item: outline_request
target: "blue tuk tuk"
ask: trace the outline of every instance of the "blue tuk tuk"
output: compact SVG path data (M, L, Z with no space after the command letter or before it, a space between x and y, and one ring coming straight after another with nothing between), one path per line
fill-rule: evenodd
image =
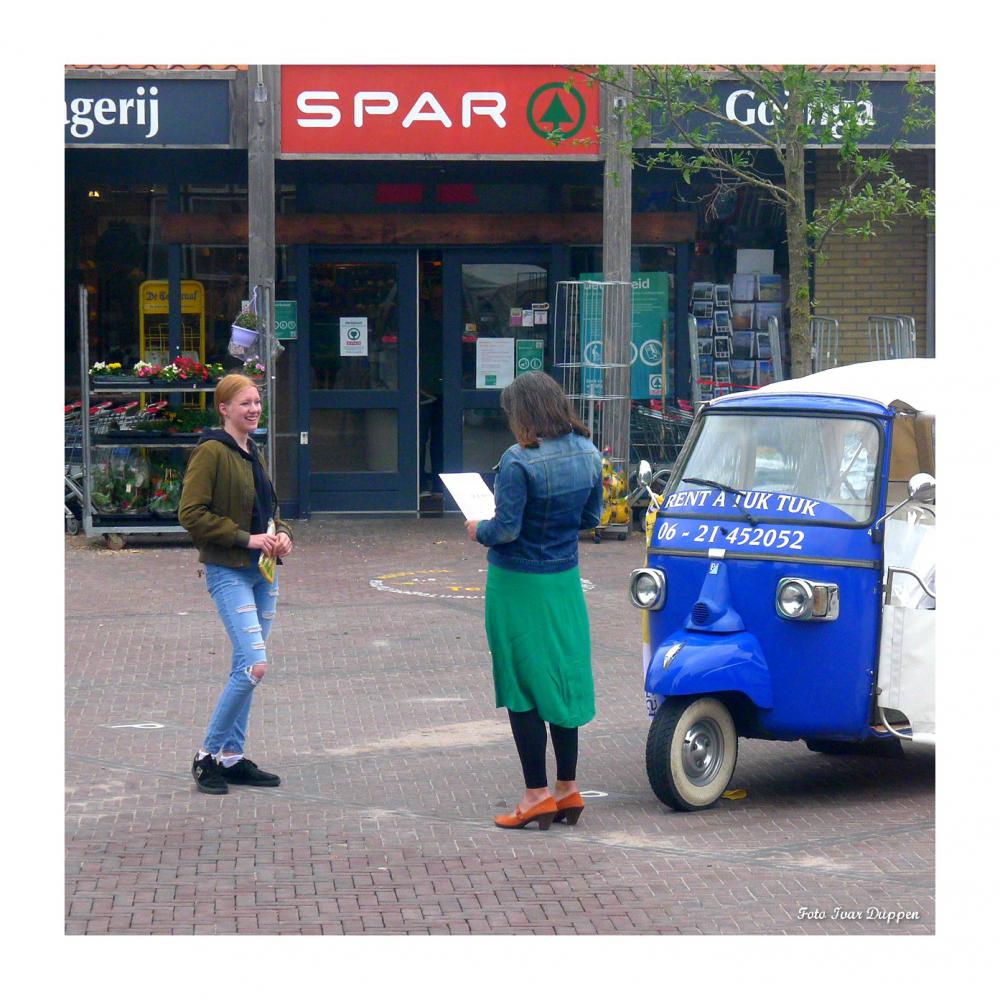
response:
M906 359L852 365L711 400L700 409L662 495L652 493L647 521L647 562L630 576L630 598L643 611L645 691L651 722L646 748L647 775L656 797L677 810L694 811L712 806L728 787L737 761L738 737L805 741L812 750L831 751L851 746L900 746L899 741L934 742L934 360ZM648 466L639 479L649 482Z

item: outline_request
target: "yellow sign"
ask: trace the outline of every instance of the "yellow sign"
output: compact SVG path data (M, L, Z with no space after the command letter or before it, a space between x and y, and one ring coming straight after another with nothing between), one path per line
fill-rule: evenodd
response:
M142 283L140 287L140 306L143 314L167 314L169 310L169 297L168 282L161 280L150 280ZM181 283L181 312L188 314L202 314L204 310L204 288L200 281L184 280Z
M169 321L169 286L166 280L150 280L142 283L139 290L140 305L139 326L139 358L152 365L165 366L173 360L170 344ZM201 362L205 361L205 296L202 282L184 279L181 283L181 310L180 355ZM192 392L184 398L204 401L205 396L203 392L197 398ZM145 405L144 394L140 404Z

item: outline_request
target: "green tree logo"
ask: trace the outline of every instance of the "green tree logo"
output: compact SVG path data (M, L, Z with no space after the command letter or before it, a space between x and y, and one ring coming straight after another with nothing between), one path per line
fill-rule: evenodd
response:
M539 87L530 97L527 106L527 118L532 129L539 135L548 140L559 142L571 137L580 131L586 121L586 105L582 96L576 88L561 82L552 82Z

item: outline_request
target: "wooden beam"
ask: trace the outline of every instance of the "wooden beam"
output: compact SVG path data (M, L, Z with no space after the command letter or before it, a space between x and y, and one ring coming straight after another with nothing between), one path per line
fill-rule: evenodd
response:
M315 244L338 245L429 245L600 244L602 240L602 213L435 214L392 214L278 215L275 221L277 245ZM164 242L188 244L247 244L247 216L177 213L162 216L162 230ZM694 213L649 212L632 215L632 245L693 242L697 220Z
M275 150L274 105L276 100L277 70L274 66L253 65L249 67L248 96L248 214L249 224L248 245L250 289L256 286L273 287L275 263Z
M632 83L631 66L616 66L622 78L622 87L611 84L601 86L602 147L604 151L602 269L604 281L622 283L605 289L602 299L602 362L609 367L604 372L601 394L609 398L604 405L598 447L611 456L617 470L628 478L631 379L630 356L632 345L631 263L633 236L632 227L632 172L631 143L624 115Z

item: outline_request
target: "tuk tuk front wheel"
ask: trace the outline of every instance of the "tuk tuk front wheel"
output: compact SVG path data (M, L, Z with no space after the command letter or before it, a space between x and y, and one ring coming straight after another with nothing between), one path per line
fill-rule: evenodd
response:
M726 789L736 766L738 747L737 733L729 710L718 699L702 697L688 698L668 698L658 709L649 730L646 746L646 766L648 779L655 794L665 804L679 811L695 811L711 807Z

